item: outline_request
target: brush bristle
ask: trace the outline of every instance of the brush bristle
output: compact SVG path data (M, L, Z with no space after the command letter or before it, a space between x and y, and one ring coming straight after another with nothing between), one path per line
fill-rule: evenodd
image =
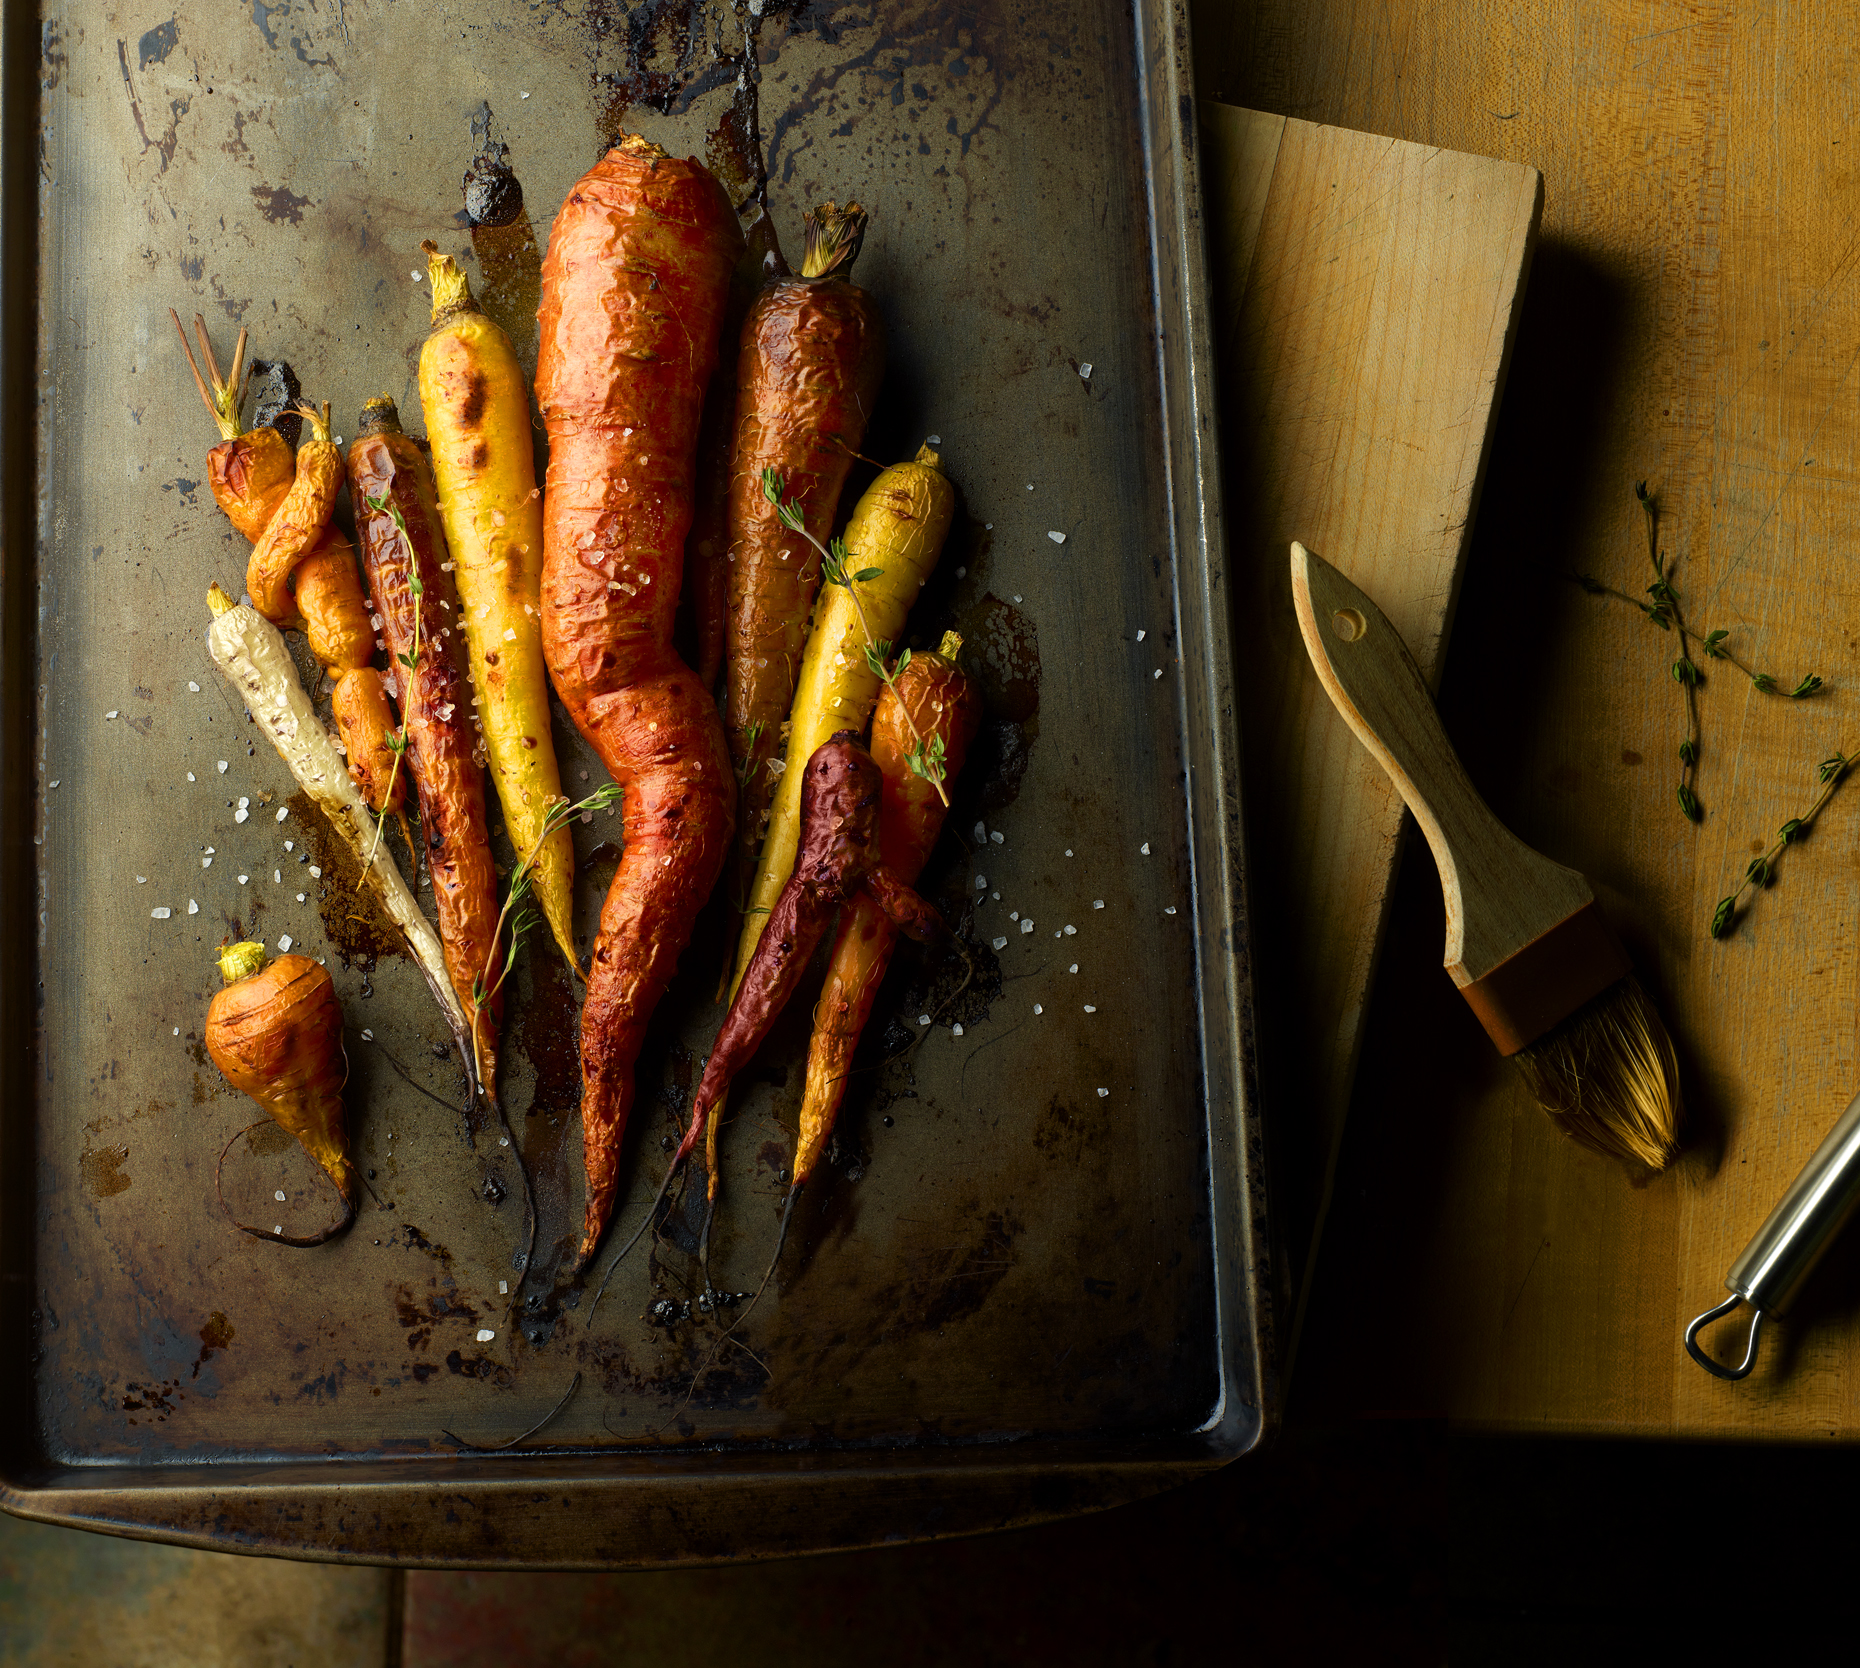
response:
M1674 1157L1683 1109L1676 1054L1660 1015L1632 973L1580 1007L1546 1035L1513 1056L1538 1103L1571 1138L1594 1151L1656 1172Z

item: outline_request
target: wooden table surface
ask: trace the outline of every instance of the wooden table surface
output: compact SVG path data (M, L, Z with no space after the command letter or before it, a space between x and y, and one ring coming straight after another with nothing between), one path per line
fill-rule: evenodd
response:
M1481 792L1524 840L1589 875L1673 1029L1688 1091L1687 1149L1671 1171L1644 1187L1560 1137L1536 1110L1439 969L1442 905L1430 860L1412 831L1371 1002L1340 1171L1290 1395L1329 1412L1443 1412L1472 1427L1796 1439L1860 1436L1860 1229L1836 1250L1741 1385L1710 1379L1680 1349L1684 1322L1720 1298L1727 1267L1856 1090L1860 774L1723 942L1707 936L1713 908L1779 826L1813 799L1818 761L1860 748L1860 288L1857 166L1860 57L1844 7L1474 0L1205 0L1196 15L1199 92L1232 104L1535 165L1546 176L1543 219L1441 688L1442 713ZM1570 569L1638 593L1650 578L1632 485L1649 481L1692 625L1725 631L1740 660L1786 679L1819 672L1829 688L1801 703L1760 693L1729 666L1712 665L1701 695L1700 825L1688 824L1675 803L1685 702L1669 671L1676 643L1624 604L1583 594ZM1321 1061L1268 1058L1269 1115L1295 1131L1302 1089L1322 1075ZM1271 941L1261 940L1262 1036L1274 1036Z

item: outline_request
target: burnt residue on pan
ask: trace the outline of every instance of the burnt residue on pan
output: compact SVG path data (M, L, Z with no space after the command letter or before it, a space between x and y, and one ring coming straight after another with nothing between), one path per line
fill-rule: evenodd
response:
M254 359L251 363L249 387L255 401L250 421L252 427L273 426L293 448L298 445L303 421L294 413L302 398L302 386L290 363L285 360Z
M525 203L523 190L510 161L509 146L498 137L496 119L487 101L473 115L470 128L476 151L462 179L465 223L470 227L473 249L483 276L478 299L487 315L506 331L526 366L534 357L540 289L541 253Z
M999 811L1016 800L1039 728L1041 666L1037 630L1025 612L990 592L961 620L964 635L963 664L981 686L987 716L972 748L960 793L983 811Z
M313 863L323 871L318 881L317 905L330 943L347 967L358 968L365 974L373 970L381 956L407 953L403 936L385 912L373 888L363 887L360 861L347 841L336 835L322 809L307 792L301 790L287 802L314 855Z

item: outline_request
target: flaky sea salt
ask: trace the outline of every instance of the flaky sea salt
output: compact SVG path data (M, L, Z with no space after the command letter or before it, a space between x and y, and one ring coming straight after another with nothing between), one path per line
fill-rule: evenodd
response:
M486 1343L495 1339L496 1334L494 1329L486 1328L480 1328L476 1334L476 1341L480 1343Z
M190 899L187 908L187 914L191 916L198 914L199 910L198 904L196 900Z
M991 941L992 947L997 952L1006 947L1008 940L1006 936L997 936Z
M1021 930L1023 934L1031 934L1034 930L1035 922L1030 918L1023 918L1021 922Z
M156 907L151 912L151 918L158 920L168 920L172 914L172 910L166 906Z
M1049 530L1047 536L1052 542L1062 545L1066 542L1067 534L1057 530Z

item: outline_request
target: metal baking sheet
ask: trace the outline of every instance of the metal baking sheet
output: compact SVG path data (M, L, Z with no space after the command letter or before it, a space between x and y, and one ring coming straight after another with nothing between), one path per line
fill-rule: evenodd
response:
M830 5L291 0L233 8L190 3L156 14L99 4L6 9L6 1083L3 1193L7 1335L31 1371L5 1375L4 1506L27 1516L221 1548L424 1564L610 1567L860 1545L1026 1522L1130 1497L1246 1451L1271 1417L1237 770L1185 14L1164 3ZM793 253L803 207L856 196L873 214L856 275L884 308L890 363L866 451L889 460L934 435L962 497L957 530L910 629L920 643L955 625L991 702L985 737L924 885L963 926L979 975L953 1002L951 969L905 954L884 991L827 1172L803 1200L777 1280L726 1347L677 1223L622 1264L599 1308L557 1280L581 1210L571 985L544 943L530 945L512 1009L504 1104L538 1201L532 1261L512 1153L465 1133L440 1019L413 971L358 923L314 817L203 651L207 583L239 588L246 553L202 482L211 430L166 315L204 313L224 353L241 324L346 426L383 389L416 427L424 236L459 256L532 356L535 248L570 185L622 125L711 162L741 192L766 154L768 210ZM215 1200L215 1158L256 1111L222 1082L200 1044L216 945L237 934L328 959L348 1020L350 1130L374 1193L345 1239L297 1252L235 1233ZM772 1248L802 1081L803 1002L734 1095L713 1267L723 1286L752 1288ZM643 1058L620 1229L641 1219L722 1010L711 1000L723 947L703 926ZM262 1138L230 1147L224 1186L237 1208L311 1223L328 1202L300 1154ZM459 181L493 143L522 183L527 220L474 246ZM619 819L577 825L579 928L591 936ZM605 773L558 712L565 777L583 792ZM581 1387L535 1438L487 1455L546 1415L579 1372Z

